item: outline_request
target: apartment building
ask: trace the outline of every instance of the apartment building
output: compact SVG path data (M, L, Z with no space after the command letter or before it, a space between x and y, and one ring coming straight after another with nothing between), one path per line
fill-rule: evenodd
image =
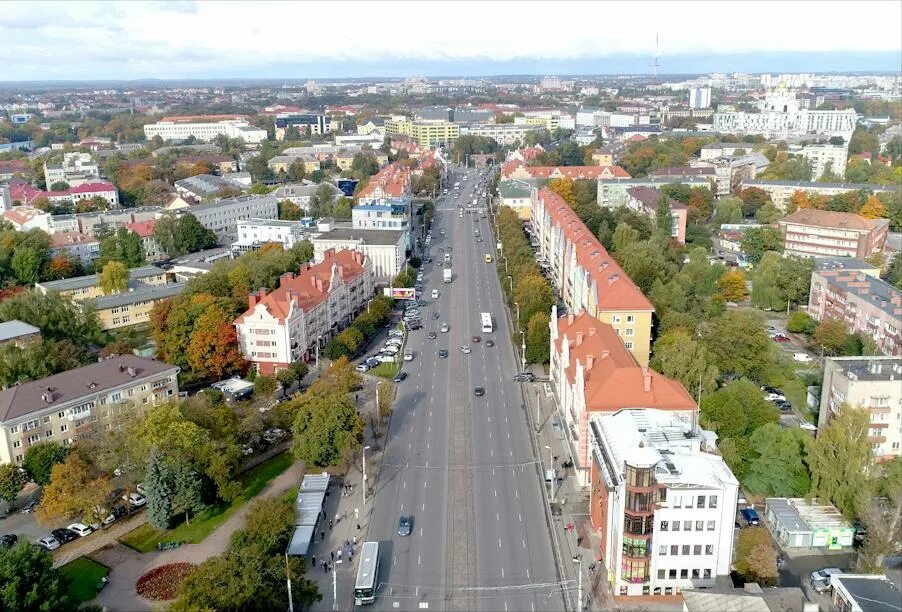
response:
M532 195L532 225L533 241L538 244L538 263L547 270L567 310L573 313L584 311L603 322L613 326L640 365L647 365L649 359L652 317L654 307L561 197L546 187Z
M0 322L0 346L10 343L21 349L33 340L37 340L41 338L41 332L39 328L24 322L17 320L8 320L10 321Z
M522 143L527 135L532 132L542 129L543 125L537 125L521 124L523 125L509 124L483 123L485 124L473 124L462 128L461 133L465 135L480 136L494 139L500 145L505 146L509 146L517 142Z
M899 185L861 184L851 183L827 183L747 179L742 182L741 188L756 187L766 192L774 204L784 212L787 208L791 197L798 191L806 192L809 196L814 195L832 196L853 191L867 191L875 194L884 193L897 193L901 190Z
M717 452L714 434L678 418L671 412L652 409L625 409L609 415L593 415L589 425L591 454L590 516L593 527L600 536L601 544L597 554L608 570L608 579L615 597L679 595L682 591L714 587L716 579L729 576L733 552L739 482Z
M276 114L275 119L275 136L276 140L280 141L284 140L286 134L289 129L293 127L298 129L300 133L310 135L331 133L332 129L332 123L324 114L308 112L307 113L286 112Z
M303 224L299 221L295 221L272 219L246 219L238 222L237 239L231 246L232 250L238 253L258 250L267 243L280 243L284 249L290 249L304 239Z
M118 208L120 204L117 189L111 182L96 180L88 182L83 182L78 185L64 190L54 191L47 191L39 190L29 183L22 181L18 181L10 184L10 196L12 201L17 201L26 206L32 205L35 201L44 199L53 204L76 204L83 200L90 200L96 197L106 200L111 208Z
M902 355L902 291L882 280L860 271L837 269L816 269L812 272L808 306L808 314L818 321L830 318L843 322L850 333L861 333L874 341L881 352L888 355Z
M716 142L702 146L699 155L699 159L703 161L725 156L729 157L744 156L753 151L754 144L746 143L724 143Z
M299 155L281 155L271 158L267 163L268 168L275 174L287 174L295 163L299 163L303 165L305 173L312 173L321 169L321 164L320 159L312 155L305 154Z
M319 264L303 266L297 275L288 273L281 275L278 289L268 293L265 288L249 296L249 309L235 320L239 346L244 356L260 374L273 375L299 359L312 360L331 338L352 322L354 316L362 310L373 295L373 281L372 266L361 252L328 252Z
M588 440L588 422L594 413L612 413L625 408L653 408L670 411L687 423L691 422L697 410L696 403L679 382L670 379L640 364L624 343L634 330L624 317L616 327L604 323L584 312L558 317L555 305L550 323L550 360L549 375L556 403L564 424L578 481L583 486L588 486L591 458L591 450Z
M179 368L165 363L132 355L122 355L41 379L20 384L0 391L0 463L21 464L27 449L38 442L51 441L67 446L79 439L88 438L99 432L121 430L131 417L140 415L154 406L177 397Z
M97 274L84 276L52 281L39 282L34 285L36 289L44 294L55 292L59 293L62 297L66 297L76 300L84 300L97 298L104 295L99 286ZM146 266L129 269L128 291L145 288L165 286L168 282L166 271L156 266Z
M352 228L357 229L404 231L408 250L412 247L412 238L410 234L411 220L411 174L409 169L401 163L396 162L382 169L370 178L367 184L357 195L357 204L352 209Z
M64 154L62 163L44 163L43 167L46 187L50 188L54 183L61 182L67 183L71 188L86 183L97 182L99 178L99 168L97 164L89 153L72 152Z
M407 239L404 231L355 229L347 227L334 227L330 224L321 222L311 240L314 248L314 262L320 262L324 260L327 253L331 251L339 252L345 250L358 252L364 255L367 261L371 263L374 283L378 285L387 286L403 270L406 260Z
M185 289L185 283L171 283L161 286L147 286L119 293L97 297L91 303L100 321L102 328L106 330L115 329L141 324L149 323L151 310L158 303L177 296Z
M836 212L813 209L800 209L778 221L779 228L783 235L784 253L805 257L853 257L864 259L871 255L882 251L888 234L889 219L867 219L855 213Z
M169 256L164 252L154 234L156 219L147 220L126 224L126 228L140 237L145 256L146 261L151 263L160 261L165 259Z
M710 190L712 186L707 174L703 173L699 175L689 175L683 174L641 178L609 178L599 179L597 183L598 197L598 202L601 207L610 208L616 208L627 205L629 198L627 191L631 188L640 187L660 188L662 186L670 184L679 184L694 188L702 187Z
M812 179L816 181L821 178L828 169L835 175L840 177L844 176L848 158L848 150L847 145L816 144L804 146L801 151L802 156L808 161L812 168Z
M387 135L397 135L408 136L418 143L420 147L431 148L439 146L452 146L460 136L460 125L446 120L422 120L414 121L404 118L393 118L385 122L385 131Z
M664 197L663 193L658 189L647 187L634 187L627 190L628 199L625 206L643 215L655 219L659 205ZM685 244L686 226L688 218L688 210L685 205L671 198L666 198L672 218L671 238L681 244Z
M879 462L902 456L902 358L895 356L872 356L868 357L830 357L825 359L823 383L821 388L820 409L817 428L822 431L837 414L841 406L846 405L852 408L868 411L869 417L868 441L872 444L874 460Z
M230 138L241 139L248 144L259 144L267 139L267 130L252 126L245 115L210 115L208 116L187 116L165 117L155 123L145 125L143 129L148 141L159 135L164 141L181 141L193 136L197 141L210 142L220 135L224 135Z
M595 179L600 181L610 179L629 179L630 175L620 166L528 166L518 160L512 160L502 164L501 175L502 180L516 179L533 182L541 180L551 180L561 178L568 178L573 180L582 179Z
M314 197L321 186L326 184L330 189L332 198L335 199L345 196L343 192L331 182L326 182L319 184L283 184L270 193L276 198L278 202L288 200L306 210L309 206L310 201Z
M751 113L738 111L716 112L713 117L713 129L718 132L740 134L760 134L767 138L786 138L811 134L819 134L829 136L842 136L847 142L857 125L857 114L854 109L834 110L814 110L802 107L794 92L782 90L766 93L765 99L759 103L759 112Z
M50 252L52 256L61 255L67 256L71 260L78 261L83 265L87 265L91 264L100 257L100 243L97 239L79 232L67 232L63 233L55 233L50 235Z
M501 181L498 186L500 205L508 207L517 212L518 216L521 220L527 221L531 219L532 205L531 198L532 188L530 184L520 180L513 179Z
M278 200L271 194L267 195L249 195L190 206L187 212L193 215L201 225L217 234L221 239L231 240L236 237L238 221L252 218L261 219L278 219Z

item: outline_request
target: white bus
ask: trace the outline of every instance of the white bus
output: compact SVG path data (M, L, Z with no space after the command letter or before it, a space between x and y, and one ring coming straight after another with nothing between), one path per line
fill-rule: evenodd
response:
M354 590L355 605L369 604L374 602L378 584L379 562L379 543L371 541L369 542L364 542L361 549L359 565Z
M481 313L481 317L482 333L490 333L493 331L493 327L492 318L490 313Z

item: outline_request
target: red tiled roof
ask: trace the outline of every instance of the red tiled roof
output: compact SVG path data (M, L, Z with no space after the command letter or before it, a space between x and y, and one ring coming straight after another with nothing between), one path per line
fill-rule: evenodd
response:
M791 223L818 227L851 229L869 231L880 225L886 223L886 219L867 219L855 213L828 211L816 209L800 209L778 221L781 226Z
M10 160L6 161L0 161L0 172L5 173L24 173L30 171L30 167L24 160Z
M116 187L112 183L101 181L100 182L86 183L58 193L62 194L69 193L69 194L80 193L109 192L116 192Z
M502 178L509 178L516 170L521 169L530 175L531 179L546 179L561 176L573 179L596 179L603 176L608 176L616 178L628 178L632 176L619 166L527 166L518 160L506 162L502 167Z
M646 140L648 138L640 134L635 134L628 139L627 138L627 142L642 142Z
M265 289L261 289L259 294L250 296L249 309L235 320L236 325L242 323L245 316L250 316L258 304L264 305L269 313L281 322L285 321L292 309L292 302L295 309L299 308L308 311L327 298L334 265L336 271L344 280L348 281L355 278L364 272L364 255L358 252L346 250L335 252L330 250L326 252L324 260L316 265L304 265L296 276L290 273L280 276L279 288L268 294Z
M572 250L578 263L590 278L589 286L595 293L598 310L618 310L653 311L654 307L647 298L603 247L580 219L559 195L547 188L542 188L538 196L543 203L554 225L562 229Z
M612 327L583 312L574 317L563 317L557 320L558 338L555 344L555 351L560 354L564 341L568 343L570 360L565 373L571 385L576 382L577 362L581 363L584 371L584 394L587 411L613 411L625 408L637 407L670 410L691 410L697 408L694 400L680 383L637 363Z
M410 169L398 162L396 162L383 168L374 175L370 177L366 186L362 189L358 195L358 199L363 199L376 196L379 192L386 197L402 197L408 192L410 184Z
M63 232L59 233L50 234L51 243L51 247L57 248L61 248L77 244L97 243L98 240L85 234L78 232Z
M131 231L143 238L152 236L156 222L155 218L150 220L142 221L126 224L126 227Z

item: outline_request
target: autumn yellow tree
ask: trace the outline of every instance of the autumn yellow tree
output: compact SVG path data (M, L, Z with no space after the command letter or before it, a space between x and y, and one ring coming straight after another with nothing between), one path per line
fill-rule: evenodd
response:
M800 209L809 208L810 204L807 191L798 190L790 198L788 212L792 213Z
M743 271L735 267L723 274L717 283L717 292L719 297L728 302L738 302L744 299L748 294L745 275Z
M105 518L105 505L112 487L106 476L94 476L92 466L75 450L69 454L64 462L55 464L51 470L50 482L45 488L36 512L38 520L44 524L51 524L70 519L84 520L88 522L98 522Z
M559 195L572 207L576 205L576 199L573 190L573 180L568 178L560 178L550 181L549 186L550 189Z
M216 304L207 309L196 321L187 346L186 357L193 370L205 373L218 379L236 372L243 372L247 365L238 347L235 329L231 322L231 316Z
M886 208L880 199L873 195L872 195L867 198L865 203L858 212L864 218L870 219L887 218L887 213Z

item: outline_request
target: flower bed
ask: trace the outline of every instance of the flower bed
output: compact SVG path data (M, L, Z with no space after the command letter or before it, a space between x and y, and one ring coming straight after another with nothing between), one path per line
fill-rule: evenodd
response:
M136 586L137 593L144 598L161 601L175 599L180 584L195 570L195 565L190 563L174 563L153 568L138 579Z

